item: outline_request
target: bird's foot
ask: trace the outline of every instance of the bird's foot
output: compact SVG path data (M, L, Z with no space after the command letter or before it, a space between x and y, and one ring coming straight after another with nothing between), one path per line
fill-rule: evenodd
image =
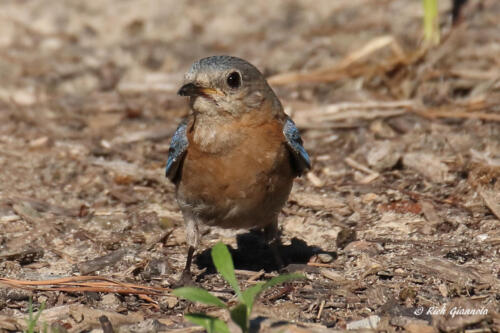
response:
M172 286L174 288L176 288L188 286L195 286L196 284L193 278L192 272L184 270L183 271L179 279L177 281L176 280Z

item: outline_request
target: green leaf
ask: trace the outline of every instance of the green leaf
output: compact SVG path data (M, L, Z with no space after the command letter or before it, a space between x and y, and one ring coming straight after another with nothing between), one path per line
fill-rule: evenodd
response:
M301 274L293 273L291 274L287 274L281 275L274 277L270 280L264 283L262 290L264 290L279 284L290 281L291 280L301 279L305 279L305 276Z
M218 298L207 291L203 289L195 287L183 287L176 289L172 292L175 296L183 298L193 302L197 302L222 308L227 308L227 306Z
M199 325L206 329L207 333L230 333L230 332L226 324L221 320L217 318L203 314L193 313L184 315L187 320L197 325Z
M249 316L252 310L254 301L258 294L260 294L265 283L264 282L260 282L255 285L244 290L242 294L243 303L245 303L247 307L248 312L247 315Z
M238 305L233 308L230 312L231 319L241 328L243 333L247 333L249 328L248 321L248 314L247 307L244 303L239 303Z
M237 282L234 270L234 266L232 258L228 249L226 245L219 241L212 249L211 254L213 262L219 274L221 274L225 280L229 283L239 297L241 298L241 291Z

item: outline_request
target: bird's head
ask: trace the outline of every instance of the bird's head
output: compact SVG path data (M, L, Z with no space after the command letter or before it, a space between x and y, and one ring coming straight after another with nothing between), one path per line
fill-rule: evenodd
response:
M259 109L266 101L270 103L272 109L281 108L281 104L263 76L255 66L240 58L228 56L213 56L199 60L193 64L185 76L183 85L177 93L182 96L189 96L192 109L198 113L216 117L225 116L238 116Z

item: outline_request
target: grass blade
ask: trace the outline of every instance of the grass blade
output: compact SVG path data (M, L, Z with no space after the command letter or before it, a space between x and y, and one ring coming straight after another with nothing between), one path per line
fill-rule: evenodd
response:
M263 287L265 283L261 282L257 284L244 290L242 294L243 304L244 302L247 307L247 315L249 316L252 310L253 306L253 304L256 298L262 291Z
M187 320L206 329L207 333L230 333L230 332L226 324L221 320L217 318L202 314L191 313L185 315L186 320Z
M183 287L176 289L172 292L175 296L183 298L193 302L197 302L222 308L227 308L226 304L218 298L207 291L203 289L195 287Z
M226 245L219 241L212 249L211 254L213 262L218 272L231 286L239 297L241 298L241 291L237 282L234 270L234 266L232 258L228 249Z
M27 330L23 332L30 333L34 333L35 331L36 326L40 317L42 313L45 308L45 302L41 303L39 309L35 315L34 316L34 311L31 296L29 300L28 311L28 319L26 320L27 324Z
M249 328L248 321L248 316L249 312L247 310L247 306L243 303L239 303L238 305L233 308L230 312L231 319L241 328L243 333L247 333Z
M305 279L305 276L301 274L294 273L292 274L286 274L277 276L266 282L264 284L261 291L282 283L287 282L291 280L301 279Z
M438 17L438 0L423 0L424 17L423 21L424 27L424 32L425 42L436 45L439 43L440 37Z

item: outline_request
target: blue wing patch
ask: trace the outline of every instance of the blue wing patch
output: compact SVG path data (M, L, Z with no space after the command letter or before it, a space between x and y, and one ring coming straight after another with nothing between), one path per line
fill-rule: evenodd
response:
M186 117L179 125L171 140L170 145L168 158L166 168L166 177L173 181L174 181L178 174L178 170L184 157L187 150L188 145L188 141L186 132L188 120Z
M294 166L299 175L303 174L307 170L311 169L311 164L309 156L302 144L303 144L300 134L295 124L291 118L287 117L283 128L283 132L287 141L286 144L292 154L293 158Z

